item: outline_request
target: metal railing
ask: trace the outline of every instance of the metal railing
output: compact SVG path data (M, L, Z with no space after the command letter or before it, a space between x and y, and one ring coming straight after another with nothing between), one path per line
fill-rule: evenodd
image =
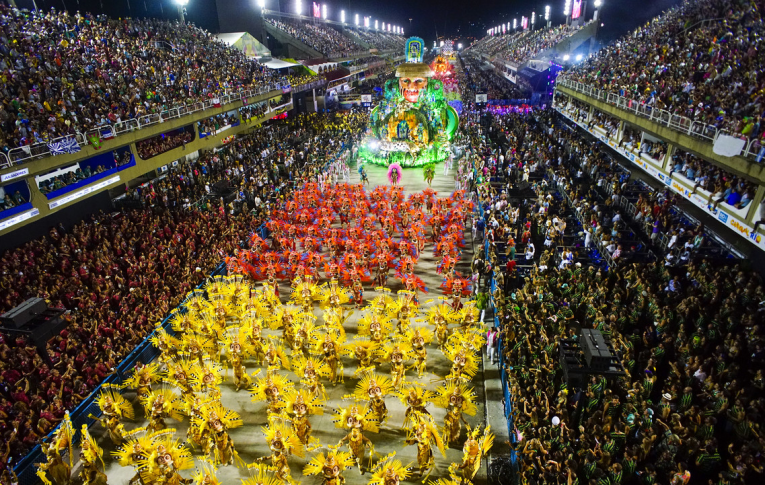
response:
M556 85L568 88L604 102L610 105L648 119L673 130L703 140L713 142L721 135L745 138L744 136L716 126L695 121L687 117L648 105L643 101L639 101L571 80L558 78ZM748 139L745 147L740 156L753 160L757 158L762 146L757 138Z
M114 138L122 134L134 131L166 121L213 108L220 108L244 98L257 96L282 89L282 83L274 83L255 89L245 89L215 98L178 106L156 113L146 114L119 122L113 125L101 125L84 133L78 132L53 139L48 142L38 143L12 149L7 154L0 158L0 169L52 156L49 145L69 138L74 137L80 147L90 144L89 137L93 135L98 135L99 139Z

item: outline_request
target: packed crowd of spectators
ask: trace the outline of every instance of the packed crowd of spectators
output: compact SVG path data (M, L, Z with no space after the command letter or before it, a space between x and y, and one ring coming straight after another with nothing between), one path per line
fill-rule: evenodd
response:
M500 53L503 58L519 65L531 60L544 51L553 47L566 38L574 34L585 26L562 25L555 27L545 28L524 32L521 36L511 39Z
M298 40L322 53L324 55L330 57L340 56L339 57L354 55L363 52L364 48L348 37L326 24L322 25L312 22L305 22L282 19L265 18L266 22L287 33Z
M126 198L140 202L141 208L94 216L68 230L60 225L52 229L47 237L20 245L0 256L0 312L5 312L33 296L45 297L50 306L67 309L68 328L48 343L46 356L41 356L27 340L0 335L0 432L9 447L9 463L13 464L54 427L68 411L84 399L184 296L207 276L223 257L246 243L252 231L263 222L268 205L281 203L294 186L315 178L325 163L331 161L342 147L350 148L364 130L366 115L357 113L344 115L303 115L237 140L214 153L202 153L198 159L177 165L168 176L139 188L129 189ZM227 205L211 192L211 187L225 181L238 195Z
M565 77L627 97L654 108L660 109L751 138L761 137L765 128L761 121L761 114L765 108L765 99L762 95L765 79L760 73L762 62L758 44L765 32L759 6L755 3L733 0L703 0L699 1L686 1L630 33L572 70L565 73Z
M618 212L596 194L604 183L622 186L627 180L602 179L620 174L603 151L575 131L557 128L554 112L495 117L489 125L476 123L471 134L472 154L480 175L477 190L486 213L486 232L497 290L493 294L510 390L514 430L513 445L518 455L522 483L644 483L688 484L690 477L713 483L759 483L763 479L761 417L765 411L765 338L759 306L765 298L761 277L740 265L704 259L697 251L705 243L702 228L687 230L659 222L673 237L664 257L641 263L618 262L619 270L605 271L602 266L553 258L554 248L529 252L528 247L550 230L546 218L572 236L588 227L569 229L555 220L571 221L570 211L584 211L609 233L622 222ZM626 372L622 378L608 379L594 374L576 386L566 381L559 363L558 346L562 339L577 339L580 328L600 330L611 341ZM512 176L536 164L538 174L532 185L537 200L517 201L508 196L517 179ZM502 174L505 167L510 183L505 191L480 180L482 174ZM667 222L671 200L653 201L650 216ZM518 278L515 245L533 269L525 279ZM674 254L680 248L691 254L683 265L673 264ZM500 264L497 243L506 241L507 264ZM561 180L569 197L555 192Z
M187 143L191 142L194 138L194 133L192 128L188 127L184 127L179 129L137 142L136 147L138 154L141 159L146 160L176 148L183 146Z
M483 94L487 94L489 100L529 99L531 92L531 86L526 83L521 77L517 77L517 83L513 83L498 74L494 70L487 71L481 70L481 62L472 57L466 57L464 60L465 66L466 82L465 86L473 92Z
M377 49L381 51L395 50L403 54L404 50L405 39L403 36L391 33L360 28L352 31L353 34L357 35L360 39L369 44L371 48Z
M0 106L0 146L5 152L16 147L38 143L77 132L84 133L97 126L110 125L145 114L161 112L178 104L196 102L223 95L243 87L258 87L282 80L279 74L246 57L243 53L217 40L208 32L191 25L153 19L131 19L111 20L101 17L53 11L25 14L0 5L0 22L4 31L0 43L0 71L4 72L1 91L3 102Z
M498 56L503 59L520 65L535 58L540 53L555 46L564 39L574 34L585 26L561 25L554 27L545 27L535 30L523 30L501 34L487 36L480 40L470 47L472 51L492 57Z
M754 197L756 190L755 184L741 177L735 175L691 153L675 148L672 157L670 174L680 174L694 184L692 194L700 188L708 192L708 207L715 212L719 203L723 202L732 208L739 209L747 207ZM667 152L666 144L660 140L651 140L642 136L639 130L626 123L618 146L639 155L647 155L661 164ZM586 123L588 128L598 127L604 130L609 138L617 138L619 120L598 110L593 110L593 115L588 122L589 107L573 99L564 109L579 122Z

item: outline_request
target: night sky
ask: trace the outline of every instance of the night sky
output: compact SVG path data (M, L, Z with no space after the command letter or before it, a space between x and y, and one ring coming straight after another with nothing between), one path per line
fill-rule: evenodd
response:
M327 0L329 18L339 20L340 10L345 8L347 21L352 22L354 13L405 27L405 34L422 36L430 46L437 36L445 36L467 44L470 36L483 36L488 28L501 24L523 16L530 17L533 9L537 15L537 26L541 25L545 5L550 5L553 24L563 23L564 0L548 1L507 0L503 2L466 0ZM78 10L94 13L105 13L113 17L125 16L175 18L177 11L172 0L36 0L39 8L68 8L71 13ZM601 34L601 42L608 43L675 4L680 0L603 0L600 18L604 25ZM227 32L226 26L218 25L215 0L189 0L187 20L215 32ZM283 11L294 12L295 0L266 0L266 7L275 11L278 4ZM16 0L17 6L31 8L33 0ZM311 0L302 0L305 16ZM587 19L592 17L592 7L587 7ZM255 8L258 0L247 0ZM408 19L412 18L410 29Z

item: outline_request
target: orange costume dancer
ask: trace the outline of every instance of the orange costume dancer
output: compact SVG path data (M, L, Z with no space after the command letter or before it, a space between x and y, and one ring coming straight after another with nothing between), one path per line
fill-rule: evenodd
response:
M447 278L441 286L444 290L444 295L451 295L451 308L455 311L459 311L462 307L461 298L471 295L470 284L468 280L461 278L458 276Z

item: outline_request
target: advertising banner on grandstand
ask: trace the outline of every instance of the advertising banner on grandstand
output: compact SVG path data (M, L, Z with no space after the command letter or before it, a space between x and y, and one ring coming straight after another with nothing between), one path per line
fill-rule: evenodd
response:
M321 16L321 7L319 3L315 3L314 1L313 6L313 17L318 18L322 17Z
M582 12L582 0L574 0L573 5L571 17L572 20L576 19L580 17Z
M675 174L673 178L660 169L647 162L643 157L639 157L629 151L617 146L613 148L623 156L644 170L656 179L663 183L674 192L688 200L705 212L714 216L722 223L759 248L765 250L765 237L754 231L752 226L745 222L745 217L740 214L736 214L733 209L725 207L721 204L713 211L709 205L708 194L693 193L693 187L691 182L683 179L682 175ZM559 107L558 111L582 128L603 141L609 143L599 127L588 128L586 124L578 121Z
M372 95L370 94L362 94L361 97L361 102L364 103L371 103L372 101Z
M528 18L524 16L522 16L522 18L521 25L523 30L527 29L528 25Z
M487 103L488 99L488 95L486 94L477 94L476 97L476 103Z

